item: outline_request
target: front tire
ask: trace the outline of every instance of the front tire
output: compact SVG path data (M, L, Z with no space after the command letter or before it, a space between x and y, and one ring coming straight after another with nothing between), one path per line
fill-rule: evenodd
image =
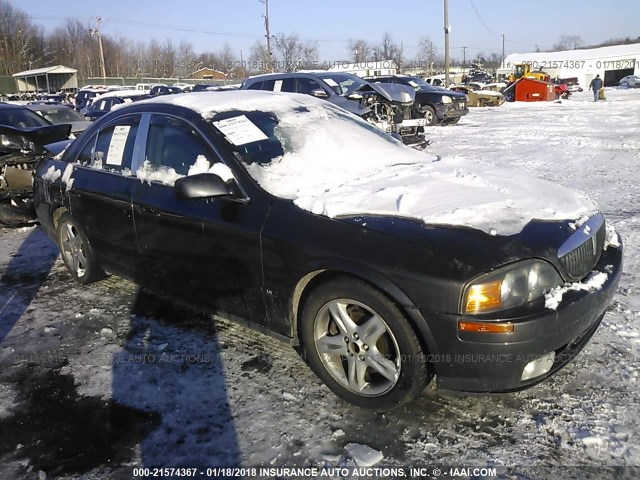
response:
M427 123L427 126L432 126L436 125L440 122L439 121L434 108L430 106L426 105L424 107L423 105L422 113Z
M335 394L358 406L374 410L385 411L399 407L415 398L426 386L431 377L419 340L403 313L389 298L363 281L349 278L343 278L322 284L309 294L302 311L300 333L306 359L310 367Z
M82 284L89 284L103 277L104 273L99 266L96 254L88 241L84 232L75 219L68 213L64 213L59 220L57 233L58 243L63 260L67 268L76 281Z

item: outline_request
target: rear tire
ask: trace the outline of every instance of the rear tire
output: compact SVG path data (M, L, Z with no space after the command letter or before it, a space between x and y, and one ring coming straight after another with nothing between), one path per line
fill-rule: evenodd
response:
M425 388L431 377L419 340L403 313L389 298L368 284L360 280L344 277L321 285L311 292L304 304L300 321L300 334L306 360L313 371L334 393L349 402L361 407L381 411L397 408L411 401Z
M105 275L99 266L97 257L84 232L76 220L68 213L64 213L60 218L58 224L57 235L58 243L63 260L67 268L76 281L82 284L88 284L100 279Z

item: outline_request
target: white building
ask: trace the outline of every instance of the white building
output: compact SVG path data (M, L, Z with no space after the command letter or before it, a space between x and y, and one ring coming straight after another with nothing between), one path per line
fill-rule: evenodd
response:
M499 72L513 71L515 64L530 63L532 71L543 70L553 78L557 77L564 78L577 77L580 85L586 87L598 73L604 80L605 86L617 85L620 79L627 75L640 75L640 42L635 44L611 46L589 49L584 49L554 52L517 53L508 55L505 59L504 69L500 69Z
M380 62L366 61L356 63L342 62L338 62L328 70L334 72L340 72L351 73L360 77L391 75L396 74L397 70L396 64L391 60L378 61Z
M58 91L74 91L78 89L77 70L72 68L67 67L60 65L36 69L21 72L13 74L17 87L18 92L22 93L29 92L36 92L45 91L49 93L54 93Z

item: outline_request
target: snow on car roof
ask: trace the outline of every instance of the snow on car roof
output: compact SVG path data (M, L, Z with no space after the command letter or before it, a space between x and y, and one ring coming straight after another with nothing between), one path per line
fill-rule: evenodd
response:
M139 96L147 95L149 93L142 90L111 90L113 91L108 91L94 98L94 102L106 98L116 97L123 98Z
M330 103L307 95L253 91L233 91L229 92L207 92L171 95L143 101L178 105L189 108L208 118L219 112L232 110L274 112L279 120L277 137L287 138L289 144L283 155L266 164L250 164L246 169L265 190L279 197L293 200L296 205L313 213L333 217L362 214L387 215L420 219L426 223L473 227L492 234L509 235L519 233L530 220L572 220L594 213L597 207L586 195L556 184L508 170L481 168L460 158L441 158L406 147L385 134Z

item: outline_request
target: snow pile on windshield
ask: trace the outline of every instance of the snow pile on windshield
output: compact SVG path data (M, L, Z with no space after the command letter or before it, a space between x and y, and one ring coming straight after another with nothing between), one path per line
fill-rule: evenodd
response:
M293 200L299 207L316 214L334 217L367 213L416 218L428 223L471 227L503 235L517 234L531 219L550 220L573 220L596 211L597 207L585 194L513 171L472 165L462 157L445 158L439 162L437 157L408 148L368 125L327 102L304 95L247 91L232 92L204 92L151 100L183 106L196 110L206 118L211 118L217 113L231 110L246 111L264 110L275 113L280 122L276 128L276 135L285 148L285 154L266 164L248 166L248 171L265 190L279 197Z

